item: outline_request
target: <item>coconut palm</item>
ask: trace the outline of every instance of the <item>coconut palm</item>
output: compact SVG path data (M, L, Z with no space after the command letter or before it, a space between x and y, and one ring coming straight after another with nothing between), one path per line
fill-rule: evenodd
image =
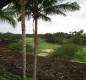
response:
M29 19L31 16L35 19L33 19L35 23L35 26L34 35L35 33L34 38L34 56L35 54L34 63L34 73L33 80L36 80L36 71L37 57L38 42L38 34L37 36L38 32L37 34L38 30L37 32L38 28L38 21L41 17L43 20L50 21L51 19L47 16L49 15L53 15L57 14L58 15L62 15L66 16L65 12L74 11L79 10L80 7L79 6L76 2L72 2L72 3L69 2L65 3L61 3L65 0L30 0L28 4L27 2L26 8L26 12L25 15L28 15Z
M70 3L71 2L63 3L61 2L64 0L33 0L33 2L29 5L28 10L29 14L28 12L29 15L31 13L34 19L35 23L35 28L34 35L35 33L34 38L34 52L35 56L34 63L34 71L33 80L36 80L36 69L37 65L36 67L37 61L37 56L38 42L38 34L37 36L38 32L37 34L38 30L37 32L38 28L38 19L43 18L41 19L48 21L46 20L50 20L50 18L46 15L53 15L57 14L58 15L62 15L66 16L65 12L72 11L80 10L79 9L80 7L79 6L76 2Z
M25 10L26 0L20 0L21 12L21 21L22 33L22 51L23 63L23 67L22 65L23 69L23 80L26 80L26 39L25 26Z
M22 74L23 80L26 80L26 37L25 24L25 8L27 1L28 0L16 0L14 1L10 4L8 5L9 9L10 9L15 12L16 16L17 19L18 17L20 21L21 19L21 23L22 35ZM21 17L20 18L20 16L21 16Z
M1 8L0 11L0 22L7 22L14 27L16 26L16 22L14 18L15 13L10 9L9 10L7 6L6 8Z

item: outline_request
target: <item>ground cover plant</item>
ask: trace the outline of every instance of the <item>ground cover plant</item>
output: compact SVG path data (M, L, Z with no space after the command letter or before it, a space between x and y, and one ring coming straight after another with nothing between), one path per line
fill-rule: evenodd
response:
M10 72L0 72L0 80L22 80L22 77L14 74ZM32 80L32 78L28 78L28 76L26 80Z
M86 62L86 52L83 47L79 46L80 45L70 44L66 44L64 45L63 45L58 48L53 51L55 52L50 53L48 56L48 57L53 58L63 59L68 60L73 60L77 61Z
M20 41L15 42L17 43L12 43L10 44L8 49L12 50L10 51L14 51L21 52L22 50L22 42ZM33 46L29 45L31 44L26 44L26 48L27 46L26 51L26 52L30 54L33 54Z

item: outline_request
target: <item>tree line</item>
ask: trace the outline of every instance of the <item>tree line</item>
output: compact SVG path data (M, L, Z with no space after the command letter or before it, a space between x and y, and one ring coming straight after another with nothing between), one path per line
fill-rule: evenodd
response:
M85 34L83 30L79 30L81 31L76 31L68 33L61 32L53 33L40 34L40 37L44 39L46 41L50 43L57 44L62 44L73 43L79 45L86 45L86 32Z

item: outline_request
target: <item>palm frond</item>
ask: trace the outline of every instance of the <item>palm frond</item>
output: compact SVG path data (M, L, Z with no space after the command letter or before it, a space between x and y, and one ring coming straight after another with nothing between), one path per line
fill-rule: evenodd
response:
M68 3L58 5L55 7L59 10L67 12L70 11L75 11L80 9L80 6L75 2L71 3L67 2Z
M40 13L39 16L40 14L39 19L41 19L47 21L51 21L51 18L48 17L44 14Z
M10 23L14 28L16 26L16 22L14 18L9 14L5 13L5 11L4 10L0 10L0 22L6 22Z
M66 16L66 14L62 11L58 9L57 10L57 6L50 6L52 7L48 7L44 9L44 13L46 13L48 15L54 15L52 14L62 15Z

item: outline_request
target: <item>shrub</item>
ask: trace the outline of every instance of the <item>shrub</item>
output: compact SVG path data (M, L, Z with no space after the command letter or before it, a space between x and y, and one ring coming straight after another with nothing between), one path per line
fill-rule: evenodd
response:
M76 53L81 51L82 50L79 46L72 44L65 44L67 45L63 45L55 50L55 51L50 54L49 57L62 59L71 60L75 57L74 56Z
M0 33L0 40L3 41L18 41L21 37L22 36L18 34L8 33L10 32L6 33L3 33L5 34Z
M76 35L71 38L71 42L79 45L86 45L86 36L82 35Z
M23 80L22 77L9 72L4 72L0 73L0 80ZM32 80L32 78L28 78L27 76L26 80Z
M44 35L45 40L50 43L55 43L62 44L62 39L58 38L56 35L49 33L48 33Z
M15 75L9 72L2 72L4 73L0 73L1 77L0 75L0 80L21 80L20 77L20 76Z
M74 55L74 59L75 61L86 62L86 52L80 52L82 53L78 53Z
M12 51L22 51L22 43L18 42L17 43L13 43L9 45L9 49ZM33 53L33 47L31 45L27 44L26 43L26 48L27 46L26 51L28 53Z

